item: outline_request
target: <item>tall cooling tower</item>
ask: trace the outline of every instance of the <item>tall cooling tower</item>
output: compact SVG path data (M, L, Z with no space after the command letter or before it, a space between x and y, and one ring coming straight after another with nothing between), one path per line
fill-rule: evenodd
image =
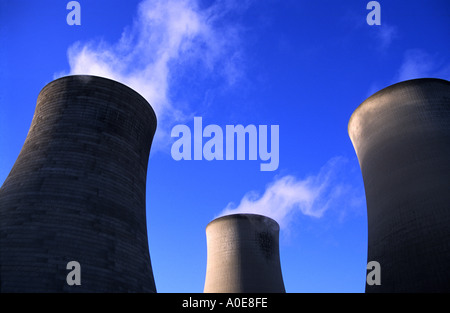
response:
M115 81L93 76L67 76L51 82L40 92L31 126L23 147L10 173L0 190L0 292L156 292L149 254L146 221L146 175L150 148L156 128L156 117L153 110L145 99L133 90ZM67 266L70 261L78 261L79 267ZM77 278L82 285L71 285Z
M206 228L207 242L207 266L204 292L209 293L281 293L285 292L280 263L279 248L279 227L276 221L262 215L250 214L234 214L218 218L209 223Z
M380 265L380 285L366 285L366 292L450 292L450 95L450 81L436 79L415 79L392 85L374 94L361 104L351 116L348 128L349 134L359 160L364 182L367 205L368 229L368 262L377 261Z

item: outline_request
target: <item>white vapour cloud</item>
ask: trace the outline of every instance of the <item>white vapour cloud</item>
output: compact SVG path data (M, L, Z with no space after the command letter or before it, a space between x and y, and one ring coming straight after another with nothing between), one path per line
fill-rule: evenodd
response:
M342 206L343 200L350 206L362 205L363 197L356 192L356 188L343 179L338 177L338 172L342 172L345 161L343 157L336 157L327 162L321 169L318 174L307 177L303 179L299 179L292 175L288 175L275 179L266 189L262 195L252 192L246 193L236 208L235 203L229 203L226 207L220 214L220 216L239 213L251 213L264 215L272 218L277 221L282 229L286 229L296 214L298 213L315 218L321 218L328 209L337 205Z
M405 51L402 62L397 71L388 85L390 85L407 80L421 78L438 78L450 80L450 65L449 60L437 53L432 54L422 49L409 49ZM387 86L381 84L378 82L373 82L370 86L365 96L368 97Z
M450 79L450 64L446 64L435 55L430 54L423 50L419 49L410 49L405 52L404 58L397 75L397 81L401 81L418 78L429 77L448 79Z
M132 24L124 30L119 41L114 43L101 42L75 43L68 50L68 56L70 67L70 74L85 74L101 76L119 81L134 89L147 99L155 111L158 118L158 127L157 138L167 136L169 127L188 118L190 114L176 108L170 98L171 79L176 73L177 67L184 62L195 61L202 65L204 70L221 74L228 83L233 83L239 75L237 66L233 63L239 57L236 41L238 37L237 26L229 26L220 28L218 21L233 8L220 2L206 9L200 10L194 0L143 0L138 7L137 16Z

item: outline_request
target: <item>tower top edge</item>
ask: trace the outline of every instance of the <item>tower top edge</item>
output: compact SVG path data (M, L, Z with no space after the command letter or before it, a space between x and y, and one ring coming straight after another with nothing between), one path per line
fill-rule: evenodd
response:
M70 82L78 82L81 84L101 84L101 83L105 84L109 84L115 88L120 88L128 91L133 94L138 98L144 103L146 103L155 119L158 120L156 114L153 108L147 99L142 95L134 89L126 84L116 80L100 76L84 74L76 74L70 75L63 76L53 80L48 83L40 90L39 95L49 88L58 83L65 82L63 81Z
M217 223L233 220L239 221L240 220L246 220L252 222L252 221L257 222L261 222L269 224L277 229L279 229L279 225L277 221L267 216L259 214L251 213L236 213L234 214L230 214L221 216L217 218L216 218L207 224L206 228L207 228Z

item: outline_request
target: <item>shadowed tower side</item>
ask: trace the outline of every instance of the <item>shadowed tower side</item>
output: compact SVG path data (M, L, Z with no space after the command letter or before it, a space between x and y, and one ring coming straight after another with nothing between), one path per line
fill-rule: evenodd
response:
M388 87L374 94L361 104L351 116L348 127L349 134L358 158L363 177L366 196L368 224L368 252L367 261L378 261L381 268L381 285L366 285L366 292L450 292L450 284L450 201L450 81L429 78L405 81Z
M234 214L218 218L209 223L206 228L207 242L207 266L204 290L205 293L284 293L285 289L281 270L279 250L279 226L275 221L265 216L253 214Z
M147 234L145 198L147 168L150 148L156 128L156 115L145 99L127 86L111 80L93 76L77 75L60 78L46 85L40 93L30 129L22 149L10 173L0 190L0 292L156 292L150 259ZM77 261L81 267L81 286L69 286L65 280L69 271L65 268L69 261Z

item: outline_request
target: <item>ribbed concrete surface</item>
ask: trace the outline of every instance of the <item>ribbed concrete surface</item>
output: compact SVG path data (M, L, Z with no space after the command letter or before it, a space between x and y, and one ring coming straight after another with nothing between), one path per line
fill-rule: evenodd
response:
M0 190L0 292L156 292L150 260L147 237L145 197L147 167L150 148L156 127L156 117L148 102L133 90L115 81L92 76L69 76L55 80L43 88L39 95L35 112L28 135L15 164ZM74 260L81 264L81 286L68 286L66 282L67 263Z
M218 218L209 223L206 229L207 241L207 266L204 290L205 293L284 293L285 289L281 270L279 250L279 226L275 221L265 216L253 214L234 214Z
M450 82L438 79L418 79L399 83L386 88L372 95L355 110L349 122L349 134L356 151L362 172L366 194L368 221L368 261L379 261L381 268L381 285L366 286L366 292L450 292L450 87Z

